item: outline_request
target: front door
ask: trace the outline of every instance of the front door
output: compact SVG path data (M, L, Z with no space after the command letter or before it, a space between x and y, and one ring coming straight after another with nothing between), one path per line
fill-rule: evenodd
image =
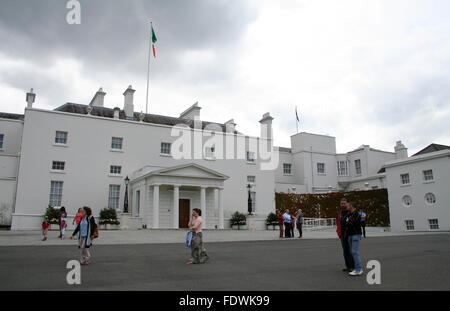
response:
M190 219L190 200L188 199L179 199L179 228L188 228L188 224Z

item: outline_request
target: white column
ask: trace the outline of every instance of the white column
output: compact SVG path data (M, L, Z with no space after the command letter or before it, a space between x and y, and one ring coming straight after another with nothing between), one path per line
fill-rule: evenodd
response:
M219 188L218 191L218 200L219 218L219 224L218 228L220 229L224 229L224 217L223 200L223 188Z
M202 186L201 185L200 192L200 210L201 208L203 222L202 226L205 230L206 229L207 223L207 219L206 221L207 216L206 207L206 187Z
M149 198L149 186L145 180L144 186L140 189L142 190L141 197L142 199L140 203L140 208L139 217L141 217L142 221L142 225L145 225L146 229L149 225L149 221L148 217L149 213L149 206L148 202Z
M178 229L179 227L179 185L174 185L173 200L174 200L173 205L173 227L174 229Z
M152 223L152 227L155 228L159 228L159 189L160 185L159 184L155 184L154 186L153 184L153 208Z

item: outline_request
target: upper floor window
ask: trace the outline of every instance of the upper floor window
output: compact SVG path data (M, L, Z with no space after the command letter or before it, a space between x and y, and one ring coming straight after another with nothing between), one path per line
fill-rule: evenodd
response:
M214 159L215 157L215 148L213 147L205 147L205 158L210 159Z
M405 224L406 230L413 230L415 229L414 224L414 220L405 220Z
M65 162L63 161L53 161L52 164L52 170L57 170L64 171L65 167Z
M108 207L110 208L119 209L120 190L120 185L109 185L108 203Z
M321 162L317 163L317 173L320 174L325 174L325 163L319 163Z
M432 230L438 230L439 228L438 219L428 219L429 225L429 229Z
M348 176L348 162L346 161L338 161L337 163L338 175L341 176Z
M49 200L49 205L53 207L56 206L61 206L62 198L63 185L63 181L51 181L50 193Z
M401 184L404 185L409 185L410 183L410 178L409 173L404 173L406 174L401 174L400 176L401 180Z
M291 163L283 163L283 174L286 175L291 175L292 173L291 169L292 167Z
M68 132L62 131L56 131L55 138L55 143L58 144L67 144L67 140Z
M423 180L426 181L432 181L434 180L433 171L433 170L429 169L431 170L424 170L423 173Z
M362 160L358 159L354 161L355 165L355 171L357 175L361 175L362 174L361 161Z
M246 156L246 158L247 162L254 163L255 161L255 152L249 151L247 151Z
M4 139L4 134L0 134L0 150L3 149Z
M161 146L160 153L164 155L170 155L171 153L171 143L163 142L161 142Z
M247 176L247 182L250 183L255 183L255 181L256 177L254 176L251 175Z
M110 168L110 174L116 175L120 175L121 173L121 166L115 165L111 165Z
M111 144L111 149L119 150L123 150L122 149L123 138L119 137L112 137Z

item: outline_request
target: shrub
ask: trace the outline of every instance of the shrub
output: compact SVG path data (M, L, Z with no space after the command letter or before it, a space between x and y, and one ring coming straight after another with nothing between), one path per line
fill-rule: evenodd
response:
M246 225L246 215L237 211L232 215L230 222L231 222L231 225Z
M111 224L116 225L120 224L120 223L117 218L117 213L116 209L112 208L105 208L101 210L99 215L100 221L99 219L99 224Z
M269 225L278 225L278 217L275 213L271 212L270 215L269 213L266 219L266 224Z
M304 217L309 217L316 218L320 216L322 218L337 218L340 211L340 201L343 196L349 201L353 201L357 203L358 207L363 208L367 216L367 226L380 227L387 227L390 225L389 214L389 209L387 189L375 189L377 190L358 191L338 192L318 194L305 194L283 193L276 193L276 212L287 210L291 213L295 213L300 209L302 209Z
M53 207L49 205L46 210L45 216L48 216L49 222L52 224L59 224L60 214L60 210Z

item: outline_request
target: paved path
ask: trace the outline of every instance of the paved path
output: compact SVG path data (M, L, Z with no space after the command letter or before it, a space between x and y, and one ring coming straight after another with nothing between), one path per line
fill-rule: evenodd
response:
M100 237L94 241L96 245L138 244L180 243L185 240L186 230L162 230L137 230L133 231L129 230L123 231L120 230L100 231ZM0 231L0 246L26 245L30 246L53 245L74 245L76 242L69 239L61 240L57 238L59 231L49 231L48 238L45 242L41 241L42 236L40 231ZM279 231L267 230L263 231L243 230L205 230L205 242L212 242L239 241L251 241L278 240ZM337 239L335 229L329 229L318 231L304 231L304 239ZM375 231L369 231L367 235L373 237L408 235L415 235L430 234L429 232L417 233L396 233ZM440 234L449 234L447 231ZM68 237L72 232L67 232Z
M94 245L92 249L93 257L91 265L82 267L81 285L67 285L65 280L67 271L65 267L68 260L78 258L78 250L74 245L24 246L0 246L0 290L200 290L386 290L450 290L450 234L430 235L371 237L362 241L361 256L365 265L368 260L375 259L381 262L381 272L382 284L369 286L365 277L351 278L341 271L343 261L339 242L335 239L293 239L276 241L226 242L210 243L206 244L211 260L203 265L185 265L186 261L189 257L189 251L184 245L172 243L160 244L106 245Z

